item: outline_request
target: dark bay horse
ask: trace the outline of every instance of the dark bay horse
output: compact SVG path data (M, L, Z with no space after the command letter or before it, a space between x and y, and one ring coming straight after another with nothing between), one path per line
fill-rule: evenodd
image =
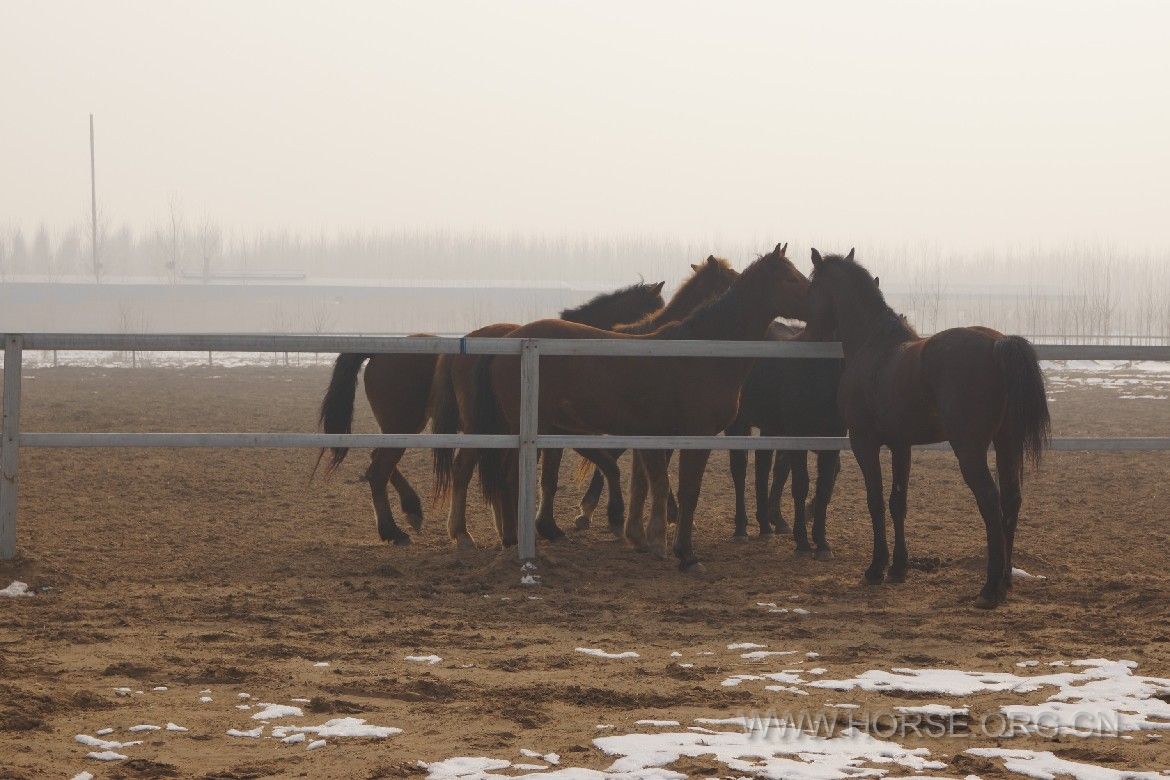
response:
M351 433L358 372L368 359L363 378L365 391L380 430L384 433L421 433L432 416L430 397L439 356L424 354L340 354L337 359L320 410L320 426L325 433ZM387 492L387 483L392 481L399 495L403 512L414 530L420 530L422 522L422 507L417 493L397 467L405 450L398 448L378 448L371 451L371 463L364 477L370 487L380 538L400 545L409 544L410 536L395 523ZM664 283L641 283L599 295L577 310L596 321L609 326L638 319L664 306L661 292ZM333 472L347 456L347 448L331 448L325 474Z
M872 561L864 576L868 583L904 580L909 562L904 530L912 445L946 441L952 446L964 479L974 496L985 524L987 552L986 579L975 605L988 609L1002 602L1011 586L1012 554L1021 498L1021 484L1025 459L1038 463L1048 438L1050 421L1043 379L1034 349L1027 340L983 327L952 328L922 339L886 303L873 277L849 255L823 257L814 248L812 256L814 268L808 293L808 330L813 333L839 333L845 353L838 403L865 483L874 539ZM892 567L886 539L880 448L885 444L892 453L892 484L889 502L895 534ZM995 446L998 489L987 464L987 451Z
M549 434L715 435L724 430L736 416L741 388L753 361L721 358L548 357L541 361L539 401L539 432ZM556 320L532 322L508 335L513 338L761 340L776 317L804 317L808 281L785 256L785 246L778 247L746 268L723 296L680 321L643 336L620 334ZM519 358L510 356L482 357L476 365L477 392L474 419L477 433L516 433L519 429ZM643 450L637 453L651 491L652 509L648 536L633 511L626 520L626 537L635 546L665 558L667 482L666 450ZM680 455L678 498L679 512L674 552L683 570L700 569L692 544L694 512L709 451L685 450ZM481 450L480 469L486 495L514 525L517 471L515 450Z
M672 296L666 305L632 323L618 323L603 328L588 311L574 310L563 311L560 319L619 332L649 332L669 323L677 321L726 292L737 275L728 262L712 256L702 263L691 265L693 273ZM442 356L437 369L433 395L435 432L471 431L475 389L473 377L475 358L462 356ZM466 495L477 457L475 450L463 450L452 459L449 451L435 450L435 480L438 496L450 491L448 530L452 539L464 546L474 543L466 530ZM600 481L609 487L607 514L611 525L622 531L625 512L617 460L619 452L583 452L584 461L597 470ZM538 527L543 538L556 539L563 535L551 513L558 482L562 451L547 449L541 451L542 513ZM519 325L490 326L492 330L470 334L497 337L506 336ZM505 545L515 544L514 527L496 527Z
M615 332L632 335L650 334L666 325L684 319L702 306L714 301L728 290L738 276L729 261L710 255L703 263L691 264L692 274L679 288L665 308L636 322L611 328ZM580 501L580 512L574 526L579 530L587 529L600 498L601 490L606 481L601 467L593 466L591 480ZM610 486L610 502L607 508L607 519L611 531L617 535L625 533L619 482ZM541 506L551 513L553 498L557 488L555 465L560 464L557 457L557 464L550 464L549 468L542 467L542 491ZM668 512L672 517L677 515L677 505L673 493L668 493ZM606 451L615 461L625 453L623 449ZM547 459L548 451L542 451L542 457Z
M474 388L473 376L475 357L460 355L442 355L436 363L430 399L433 432L450 433L470 431ZM562 319L603 328L612 328L641 319L665 308L661 294L665 281L652 284L640 284L598 296L583 305L560 312ZM448 536L461 547L475 547L475 542L466 529L467 490L475 467L477 455L475 449L437 449L433 451L436 504L447 498L450 503L447 526ZM513 323L496 323L468 333L467 337L503 337L520 326ZM514 529L505 527L496 513L495 520L498 534L505 545L515 544ZM617 480L615 463L612 478Z
M737 417L727 435L748 435L754 426L765 436L845 436L845 427L837 407L838 384L841 373L841 361L836 359L794 359L758 360L745 381ZM772 451L756 450L756 517L761 538L786 531L779 508L784 483L791 472L794 515L792 532L798 554L813 554L806 526L806 500L810 489L806 450L776 452L774 474ZM825 531L827 509L840 468L840 453L836 450L817 451L817 477L815 494L811 506L813 518L812 530L816 558L828 561L832 556ZM735 538L747 538L747 520L745 489L748 455L746 450L731 450L730 468L736 495ZM768 340L789 341L811 340L803 329L777 322L769 328ZM769 490L769 476L774 478Z

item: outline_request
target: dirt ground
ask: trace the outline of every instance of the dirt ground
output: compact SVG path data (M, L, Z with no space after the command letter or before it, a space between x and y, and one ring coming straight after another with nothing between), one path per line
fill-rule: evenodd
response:
M562 765L603 769L613 760L591 745L605 723L621 734L644 729L636 720L709 718L845 701L879 709L951 698L807 689L810 695L720 684L727 677L811 661L745 659L726 645L745 641L808 654L834 678L905 666L1020 673L1023 660L1132 659L1141 674L1170 677L1170 520L1167 499L1170 454L1051 453L1039 473L1028 475L1015 565L1047 578L1019 580L1008 604L992 613L972 608L983 566L983 528L949 452L914 455L908 526L911 554L921 562L904 585L860 585L869 551L870 530L857 468L847 454L830 514L831 563L796 558L788 542L731 542L732 492L724 452L711 457L699 510L695 542L707 574L692 578L628 549L598 528L540 550L539 587L523 588L513 552L501 551L478 498L471 503L471 529L482 549L458 554L447 542L441 512L432 510L409 548L379 542L365 486L352 481L365 470L366 454L354 451L335 479L307 484L315 452L304 450L25 450L21 453L19 560L0 564L0 587L19 579L37 591L33 598L0 599L0 778L70 777L84 769L99 777L391 777L427 774L416 762L481 755L520 761L520 748L559 753ZM24 430L311 431L327 368L41 369L25 371ZM934 776L1014 777L999 760L962 753L974 745L1027 748L1114 769L1170 768L1170 743L1137 731L1133 739L1023 736L1008 740L910 737L898 741L948 764ZM1115 386L1061 384L1052 406L1057 435L1170 435L1170 400L1120 398ZM329 738L323 750L226 734L261 726L251 702L293 703L305 716L273 722L311 724L349 715L404 731L386 739ZM105 728L112 740L142 739L125 761L99 763L73 737ZM405 472L425 496L430 492L429 453L416 450L405 458ZM566 465L556 516L570 530L579 492ZM689 776L734 775L725 765L699 756L671 766ZM998 693L962 697L975 713L993 712L1008 699ZM579 647L638 652L637 659L609 660L575 652ZM129 726L169 722L189 730L126 733ZM359 389L357 431L375 430ZM433 666L404 660L407 655L441 655ZM771 612L760 603L799 607L810 613Z

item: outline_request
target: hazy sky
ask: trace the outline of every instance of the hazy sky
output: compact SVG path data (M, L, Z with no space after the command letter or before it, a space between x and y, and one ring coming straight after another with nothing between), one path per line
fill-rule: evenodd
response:
M945 2L474 2L0 2L0 224L80 223L88 210L87 114L96 114L99 199L112 221L143 225L162 220L174 195L188 215L242 228L340 229L408 226L567 231L584 230L930 240L958 245L1093 238L1136 244L1170 245L1170 2Z

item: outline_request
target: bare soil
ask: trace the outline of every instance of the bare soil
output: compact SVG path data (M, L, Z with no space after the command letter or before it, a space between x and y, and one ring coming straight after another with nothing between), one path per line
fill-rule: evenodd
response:
M922 700L897 695L763 692L760 686L721 687L730 674L777 670L788 662L753 664L725 647L741 640L818 654L833 678L904 665L1019 672L1016 661L1104 657L1133 659L1144 674L1170 676L1169 454L1051 453L1039 473L1028 475L1015 565L1047 578L1020 580L1006 606L989 613L972 608L984 562L982 523L949 453L915 454L907 531L917 566L905 584L866 587L859 583L870 550L870 528L856 466L847 454L830 515L831 563L796 558L789 542L731 542L732 496L724 452L712 456L701 500L696 540L707 574L694 578L631 550L598 527L540 550L540 587L523 588L514 552L500 550L487 515L473 499L470 526L482 549L459 554L447 541L441 512L432 509L411 547L392 547L378 541L365 485L354 482L365 468L366 454L353 451L337 478L307 483L316 453L304 450L24 450L21 454L20 558L0 565L0 587L21 579L38 591L34 598L0 599L0 777L69 777L85 768L99 777L392 777L422 774L416 761L482 755L518 760L520 747L560 753L565 764L603 769L610 761L591 745L600 723L626 734L641 718L690 719L846 701L883 708ZM166 369L37 369L26 373L24 430L311 431L327 368ZM260 725L237 706L241 692L267 703L309 698L303 724L350 715L406 730L386 740L340 739L312 752L271 739L230 738L225 731ZM1114 388L1066 387L1051 405L1059 435L1169 435L1170 401L1120 400ZM1170 767L1170 740L1023 737L1004 742L1116 768ZM948 776L1008 777L1000 762L960 755L973 739L908 740L949 763ZM143 739L126 761L101 765L73 737L113 726L112 740ZM408 452L403 470L425 496L430 491L429 452ZM566 466L557 511L562 526L571 529L579 491ZM577 646L639 652L638 659L611 661L574 652ZM129 735L126 727L171 721L190 730ZM975 713L992 712L1007 699L987 694L966 699ZM719 773L720 765L693 758L676 767L692 775ZM770 613L756 602L801 606L811 614ZM359 390L359 431L375 430ZM435 666L406 662L404 655L441 655Z

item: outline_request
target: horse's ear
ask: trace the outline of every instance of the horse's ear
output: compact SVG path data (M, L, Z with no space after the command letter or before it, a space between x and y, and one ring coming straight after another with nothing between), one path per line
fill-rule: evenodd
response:
M651 286L655 294L659 294L663 289L666 281L661 281Z
M784 258L788 244L785 242L782 244L778 243L774 251L780 258Z
M875 276L874 279L875 288L879 288L880 290L880 277Z
M816 248L811 248L811 256L814 267L818 267L824 262L822 256Z
M706 262L709 266L717 266L719 263L718 259L713 255L709 255Z
M697 272L701 269L701 265L697 264L690 264L692 271Z
M845 259L849 261L853 261L854 259L854 254L855 252L854 248L851 248Z

